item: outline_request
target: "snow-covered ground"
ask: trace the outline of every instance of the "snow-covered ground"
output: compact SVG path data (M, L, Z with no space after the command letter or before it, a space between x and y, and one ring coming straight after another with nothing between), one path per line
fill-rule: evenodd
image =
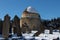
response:
M57 39L59 37L60 39L60 34L58 30L55 32L52 33L54 34L49 34L49 30L45 30L43 34L42 32L39 36L33 37L32 37L34 33L38 32L36 31L32 31L32 32L28 34L26 33L22 35L26 38L24 39L30 39L35 38L37 40L43 40L41 39L50 40Z
M41 39L50 40L57 39L59 37L60 39L60 35L59 30L58 30L54 32L52 33L54 34L49 34L49 30L45 30L43 34L42 32L39 36L33 37L32 38L33 34L34 34L38 31L31 31L31 33L25 33L23 34L22 32L23 37L19 37L15 34L13 34L11 38L8 39L10 40L15 39L22 40L26 39L27 40L32 40L30 39L37 40L43 40ZM4 39L0 34L0 40L3 39Z

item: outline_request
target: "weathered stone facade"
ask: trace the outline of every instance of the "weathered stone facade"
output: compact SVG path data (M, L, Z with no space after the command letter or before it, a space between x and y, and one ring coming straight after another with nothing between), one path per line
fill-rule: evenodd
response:
M18 36L23 36L21 35L20 24L20 20L16 14L13 20L12 26L14 34L17 33Z
M3 27L2 31L2 35L4 38L8 38L9 34L10 22L10 16L8 15L7 14L4 18Z
M8 14L4 18L3 22L2 20L0 20L0 27L1 29L0 29L0 32L4 38L7 38L10 37L10 35L12 35L12 31L13 31L14 34L17 34L17 36L22 36L22 34L21 35L20 20L17 15L16 15L13 20L10 20L10 16ZM13 30L12 30L13 29Z
M31 12L28 12L25 10L22 15L21 19L20 19L20 26L21 28L25 28L23 31L27 31L27 30L41 30L41 28L43 28L42 23L41 23L41 18L40 18L40 15L38 13L31 13ZM27 25L28 27L25 26ZM26 24L26 25L23 24ZM24 26L23 25L24 25Z

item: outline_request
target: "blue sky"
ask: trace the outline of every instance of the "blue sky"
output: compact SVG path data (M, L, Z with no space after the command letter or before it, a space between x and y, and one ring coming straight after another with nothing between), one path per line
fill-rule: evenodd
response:
M22 14L26 7L27 8L29 6L31 6L37 10L40 15L42 19L50 19L60 17L60 0L0 0L0 18L3 19L4 19L4 17L6 14L10 14L8 15L11 16L11 20L14 16L14 15L18 15L18 17L21 17Z

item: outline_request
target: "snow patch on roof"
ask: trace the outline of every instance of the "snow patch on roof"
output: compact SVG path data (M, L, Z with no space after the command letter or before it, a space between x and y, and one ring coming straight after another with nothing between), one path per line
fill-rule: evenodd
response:
M30 6L28 8L27 6L27 11L33 13L37 13L37 11L33 8Z

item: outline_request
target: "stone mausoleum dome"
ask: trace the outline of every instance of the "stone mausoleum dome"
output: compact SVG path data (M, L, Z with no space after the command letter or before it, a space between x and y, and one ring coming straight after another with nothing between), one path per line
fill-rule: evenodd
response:
M30 30L28 29L33 30L38 30L38 28L39 28L41 23L41 19L39 13L32 7L30 6L26 8L23 13L20 20L20 26L21 28L25 28L26 30ZM24 31L25 31L25 30L24 29Z
M26 8L22 15L22 18L28 17L32 18L36 17L34 18L39 18L40 16L38 13L33 7L30 6Z

